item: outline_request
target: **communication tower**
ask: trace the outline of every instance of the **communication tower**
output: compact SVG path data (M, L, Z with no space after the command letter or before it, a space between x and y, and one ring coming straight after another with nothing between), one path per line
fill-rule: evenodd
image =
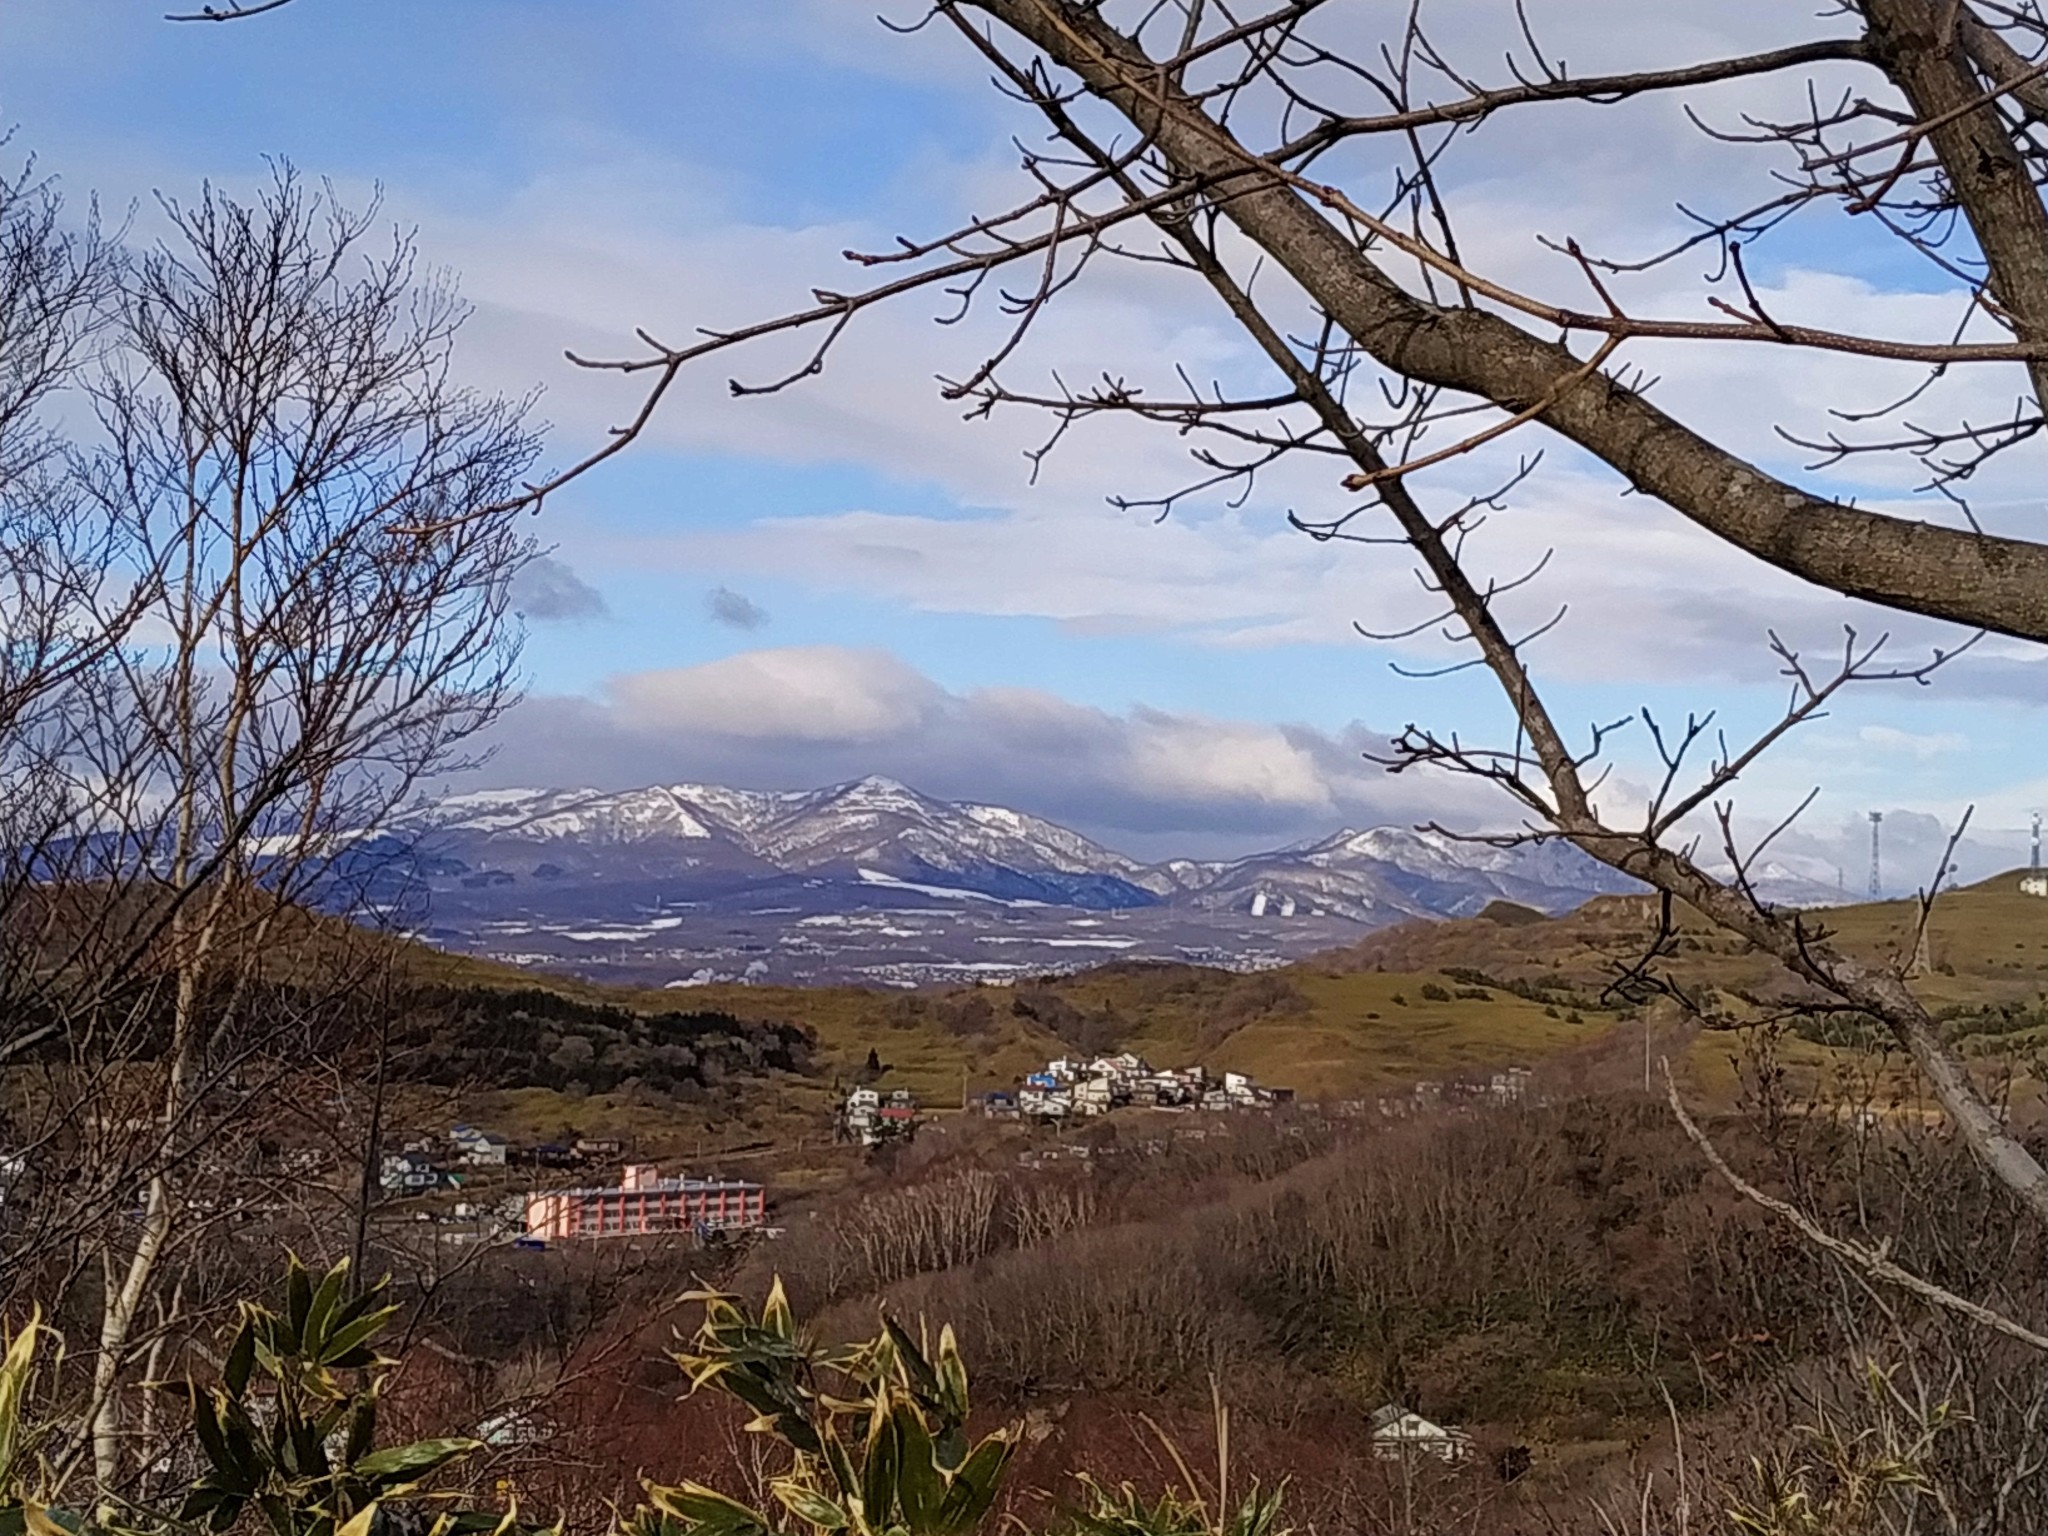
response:
M2032 832L2030 869L2037 871L2041 869L2041 852L2042 814L2036 811L2032 818Z
M1869 877L1869 896L1871 900L1881 900L1882 888L1880 846L1880 832L1883 815L1881 811L1873 811L1867 814L1871 827L1871 855Z

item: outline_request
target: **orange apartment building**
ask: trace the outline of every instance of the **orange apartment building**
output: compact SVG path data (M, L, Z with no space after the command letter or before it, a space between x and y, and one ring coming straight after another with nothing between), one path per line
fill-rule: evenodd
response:
M758 1183L726 1179L662 1178L653 1164L627 1164L620 1185L615 1188L586 1188L532 1192L526 1198L527 1236L543 1240L758 1227L765 1223L765 1191Z

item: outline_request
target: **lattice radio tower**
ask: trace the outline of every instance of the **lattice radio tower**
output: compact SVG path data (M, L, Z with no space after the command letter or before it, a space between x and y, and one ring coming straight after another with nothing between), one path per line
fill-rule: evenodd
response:
M1871 853L1869 877L1869 896L1872 901L1881 899L1882 889L1880 846L1880 831L1884 813L1872 810L1868 815L1871 826Z

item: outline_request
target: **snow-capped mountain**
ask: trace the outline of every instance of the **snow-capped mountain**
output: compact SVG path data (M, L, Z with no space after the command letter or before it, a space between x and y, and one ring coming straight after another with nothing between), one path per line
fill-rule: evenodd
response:
M1761 863L1749 869L1747 875L1749 884L1761 900L1782 907L1818 907L1844 904L1853 899L1842 886L1839 870L1833 882L1823 878L1818 861L1810 861L1804 868L1773 860ZM1723 880L1733 880L1733 870L1724 862L1708 864L1708 872Z
M428 845L476 867L468 873L520 878L523 873L551 882L695 876L728 887L734 879L768 881L792 875L840 876L862 884L862 870L896 879L956 886L992 896L1090 908L1151 905L1156 895L1139 884L1146 867L1058 825L1005 808L940 801L890 779L871 777L810 792L768 792L683 783L624 792L513 790L458 795L416 809L407 820Z
M420 801L384 829L336 833L311 898L343 911L373 910L429 943L626 985L693 985L726 980L901 985L1026 977L1111 960L1172 960L1253 970L1355 943L1362 931L1408 919L1471 916L1497 900L1562 914L1599 895L1642 889L1563 842L1505 846L1403 827L1356 830L1240 859L1139 862L1058 824L1004 807L937 799L890 779L868 778L808 792L770 792L685 783L614 792L580 789L490 790ZM1782 906L1830 905L1842 895L1797 864L1765 863L1749 872L1758 895Z
M1113 958L1171 958L1256 967L1353 941L1361 930L1415 917L1469 916L1497 899L1562 913L1597 895L1639 888L1563 842L1505 848L1392 826L1354 831L1241 859L1139 862L1052 822L1003 807L941 800L889 779L868 778L811 791L780 793L684 783L617 792L570 788L465 792L414 806L397 832L411 844L414 890L428 895L428 938L454 947L621 981L682 985L727 978L894 983L1030 974ZM1766 899L1812 902L1818 883L1773 868L1762 885Z
M1209 879L1195 884L1191 871L1181 872L1187 903L1202 910L1280 906L1323 911L1373 927L1408 917L1468 916L1501 899L1553 913L1568 911L1594 896L1641 888L1566 843L1548 843L1506 848L1402 828L1384 827L1362 831L1347 830L1320 841L1204 868L1213 872Z
M1636 888L1567 844L1553 843L1507 848L1402 828L1347 830L1322 840L1230 861L1171 860L1148 866L1049 821L1002 807L939 800L893 780L871 777L810 792L751 791L688 783L612 793L583 790L500 790L458 795L416 808L408 820L429 847L456 857L492 884L668 875L743 882L792 876L847 877L872 886L873 875L1084 908L1184 905L1194 910L1249 909L1257 895L1372 925L1406 916L1463 916L1498 898L1561 912L1597 894Z

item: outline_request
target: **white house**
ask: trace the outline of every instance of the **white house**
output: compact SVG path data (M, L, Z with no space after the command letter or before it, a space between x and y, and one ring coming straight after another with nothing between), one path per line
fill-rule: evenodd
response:
M1375 1410L1369 1417L1374 1456L1382 1460L1402 1460L1413 1456L1428 1455L1446 1463L1459 1463L1472 1453L1471 1437L1459 1429L1437 1425L1399 1404L1388 1403Z
M911 1138L915 1134L918 1115L916 1099L906 1090L892 1090L885 1100L879 1091L870 1087L857 1087L852 1090L839 1114L839 1125L844 1135L864 1146L873 1147L889 1140Z
M1115 1106L1116 1086L1112 1077L1093 1077L1076 1084L1072 1089L1071 1100L1074 1109L1083 1115L1098 1115L1106 1113Z
M1020 1114L1029 1118L1058 1121L1065 1119L1073 1109L1071 1095L1064 1089L1050 1089L1034 1084L1028 1084L1018 1090L1017 1104Z
M2048 875L2034 873L2021 877L2019 888L2023 894L2036 897L2048 897Z
M1119 1086L1123 1086L1149 1073L1151 1067L1142 1057L1130 1052L1098 1057L1088 1069L1088 1075L1100 1078L1107 1077Z

